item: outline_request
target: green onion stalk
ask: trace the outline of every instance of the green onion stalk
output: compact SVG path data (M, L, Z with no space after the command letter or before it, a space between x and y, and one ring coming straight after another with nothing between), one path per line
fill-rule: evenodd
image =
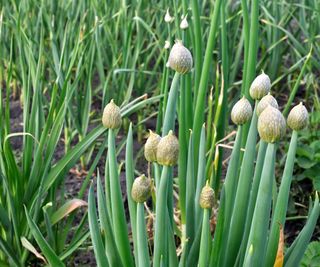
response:
M284 134L286 124L283 116L279 110L269 105L260 115L258 121L258 131L261 139L268 143L262 174L253 215L251 227L246 250L246 254L244 260L244 265L256 266L263 263L265 255L266 243L266 239L268 231L270 213L271 209L272 193L272 188L274 175L276 148L275 142L279 141Z
M112 99L109 104L104 108L102 122L104 127L108 128L108 164L109 168L110 190L111 202L112 222L114 233L116 237L115 241L121 258L122 264L125 266L133 266L133 261L130 248L128 237L127 223L126 223L124 207L122 203L122 196L119 177L117 163L115 145L115 130L121 127L122 121L120 108L114 104Z
M288 204L289 194L292 177L296 151L297 145L298 131L299 131L306 127L308 120L308 113L304 105L301 103L294 107L290 112L287 119L287 125L293 130L290 143L285 166L274 211L273 214L271 225L266 253L268 256L265 263L265 266L269 266L270 264L274 263L278 247L278 243L280 232L280 228L285 226L286 211Z

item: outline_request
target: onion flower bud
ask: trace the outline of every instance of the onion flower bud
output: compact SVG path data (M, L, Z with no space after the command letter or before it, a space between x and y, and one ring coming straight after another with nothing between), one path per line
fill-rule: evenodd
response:
M252 83L249 90L250 96L255 100L259 100L269 93L271 88L271 82L269 76L267 75L263 72L263 73L257 76Z
M157 147L161 139L161 137L157 134L153 132L150 129L150 134L146 142L144 149L144 155L147 161L152 162L156 162L157 160Z
M266 142L269 143L273 143L279 141L281 137L285 134L286 125L285 120L281 112L277 109L269 105L260 115L258 119L258 131L261 139Z
M301 130L307 126L308 122L308 112L305 106L301 103L292 108L289 114L287 119L287 123L290 128L295 131L297 131Z
M170 41L166 40L165 42L164 49L166 49L166 50L170 48Z
M177 41L173 46L170 52L168 61L167 65L174 70L179 73L183 74L187 73L192 69L193 63L193 59L190 51L183 45L181 41Z
M135 179L132 186L131 195L133 200L138 203L142 203L146 201L150 196L151 194L152 184L151 179L147 178L145 175L141 175Z
M263 97L260 101L257 106L257 110L256 111L258 116L260 116L260 115L263 111L265 109L270 105L275 108L277 109L279 108L278 105L277 101L269 92L269 94Z
M109 129L117 129L121 127L122 121L120 109L116 104L114 104L113 98L108 105L106 105L103 112L102 122L104 126L105 127Z
M167 9L164 19L164 20L166 23L170 23L173 22L174 19L175 18L171 16L169 12L169 9Z
M188 15L184 16L180 24L180 29L185 30L189 27L189 25L187 20L187 16Z
M201 208L206 209L211 209L213 207L214 201L214 190L207 184L202 190L200 196L199 203L201 207Z
M174 135L172 131L170 131L167 136L163 137L158 144L157 149L157 162L162 165L167 166L172 166L177 164L179 155L179 142L175 135Z
M252 108L250 102L243 96L233 107L231 113L231 118L233 122L237 125L242 125L249 121L251 119L252 115Z

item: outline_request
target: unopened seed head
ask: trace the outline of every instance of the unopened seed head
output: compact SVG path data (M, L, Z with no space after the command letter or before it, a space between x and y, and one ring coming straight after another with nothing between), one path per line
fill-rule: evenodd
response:
M141 175L135 179L132 186L131 195L133 200L138 203L142 203L146 201L150 196L151 194L152 184L151 179L147 178L145 175Z
M211 209L213 207L214 203L214 190L207 184L202 190L200 196L199 203L201 207L201 208L206 209Z
M231 118L233 122L237 125L242 125L249 121L251 119L252 115L252 108L250 102L244 97L242 97L233 107L231 113Z
M277 101L269 92L267 95L262 98L259 102L257 106L257 110L256 111L258 116L260 116L260 115L263 111L265 109L270 105L275 108L277 109L279 108L278 105Z
M292 108L289 114L287 119L287 123L290 128L295 131L299 131L306 127L308 123L308 112L305 106L301 103Z
M175 18L171 16L169 12L169 8L168 8L165 15L164 19L166 23L171 23L174 19Z
M187 15L185 16L184 16L180 24L180 29L184 30L188 28L189 26L187 19Z
M156 162L157 160L157 147L161 139L161 137L157 134L153 132L150 129L150 134L146 142L144 149L144 154L147 161L152 162Z
M167 136L163 137L158 144L157 149L157 162L162 165L167 166L171 166L176 165L178 160L179 154L179 142L175 135L174 135L172 131L170 131Z
M173 46L170 52L168 61L168 65L174 70L179 73L184 74L188 72L192 69L193 63L193 59L190 51L185 47L184 46L181 41L177 41Z
M110 103L105 106L103 113L102 122L104 126L105 127L109 129L116 129L120 128L122 123L122 119L120 109L114 102L115 101L111 100Z
M261 139L266 142L269 143L273 143L279 141L281 137L285 134L286 125L285 120L281 112L277 109L269 105L260 115L258 119L258 131Z
M166 49L166 50L170 48L170 41L166 40L165 42L164 49Z
M269 76L267 75L263 72L263 73L257 76L252 83L250 87L250 96L255 100L259 100L270 92L271 86L271 82Z

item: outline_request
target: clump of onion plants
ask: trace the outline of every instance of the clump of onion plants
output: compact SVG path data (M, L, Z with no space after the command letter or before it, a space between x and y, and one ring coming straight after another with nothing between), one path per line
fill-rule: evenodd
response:
M316 192L314 202L310 209L306 224L295 241L287 250L283 249L283 239L289 195L299 131L307 126L308 112L302 103L294 107L288 115L287 121L279 109L276 99L270 94L271 83L267 74L263 73L254 80L250 88L250 95L254 102L254 107L244 95L233 107L231 113L231 118L237 129L236 136L223 185L221 191L216 194L212 187L212 177L205 177L206 155L205 126L202 127L199 152L195 154L193 135L191 130L188 147L183 147L174 133L176 104L179 94L175 76L170 90L161 134L151 131L144 148L148 177L142 175L134 179L133 143L132 126L130 126L127 138L125 164L127 193L132 239L128 235L128 228L122 200L115 146L115 135L121 124L121 116L118 109L113 102L106 106L103 116L103 123L108 129L108 154L105 193L98 176L98 217L96 210L92 186L89 195L89 218L91 235L98 266L114 265L124 266L273 266L276 261L284 266L292 266L300 261L311 237L320 213L319 197ZM279 188L276 187L275 165L277 160L277 149L286 132L287 124L292 131L291 139ZM192 60L186 60L191 54L180 44L176 44L170 55L177 49L181 49L169 62L169 66L180 75L185 75L192 65ZM176 183L174 168L179 162L181 150L188 150L186 177L180 177ZM193 167L194 157L199 159L199 169L196 177ZM241 147L247 125L249 127L244 150ZM181 209L186 211L185 223L180 223ZM146 228L146 217L153 222L153 227ZM179 201L174 201L176 189L179 195ZM151 194L153 196L151 202L146 202ZM145 205L148 209L147 217L144 209ZM273 194L273 190L277 190L278 194Z

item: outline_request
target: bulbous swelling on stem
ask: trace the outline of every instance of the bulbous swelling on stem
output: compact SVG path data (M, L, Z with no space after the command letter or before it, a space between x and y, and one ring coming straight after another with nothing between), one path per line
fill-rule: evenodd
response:
M138 203L142 203L146 201L150 196L151 194L152 184L151 179L147 178L145 175L141 175L135 179L132 186L131 195L133 200Z
M153 132L150 129L150 133L145 145L144 150L144 155L147 161L152 162L156 162L157 160L157 147L161 139L161 137L157 134Z
M102 122L104 126L105 127L109 129L116 129L120 128L122 123L122 119L120 109L114 102L113 99L105 106L103 113Z
M181 41L176 41L176 42L173 46L170 52L168 61L167 65L174 70L179 73L182 74L188 73L192 68L193 64L193 59L190 51L183 45Z
M271 88L271 82L269 76L267 75L263 72L263 73L257 76L252 83L249 90L250 96L255 100L259 100L269 93Z
M233 122L237 125L242 125L249 121L251 119L252 115L252 108L250 102L243 96L233 107L231 113L231 118Z
M269 143L273 143L279 141L281 137L285 134L286 124L285 120L281 112L277 109L269 105L260 115L258 119L258 131L261 139L266 142Z
M212 209L212 208L214 204L214 190L207 184L202 190L200 196L199 203L201 207L201 208L206 209Z
M176 165L178 160L179 154L179 142L175 135L174 135L172 131L169 131L168 135L162 138L161 139L157 147L157 162L162 165L167 166L171 166Z
M278 105L277 100L269 93L261 99L258 104L257 107L256 111L258 116L260 116L260 115L264 110L265 109L270 105L275 108L277 109L279 108Z
M299 131L306 127L308 123L308 112L305 106L301 103L292 108L288 116L287 120L287 124L291 129L295 131Z

